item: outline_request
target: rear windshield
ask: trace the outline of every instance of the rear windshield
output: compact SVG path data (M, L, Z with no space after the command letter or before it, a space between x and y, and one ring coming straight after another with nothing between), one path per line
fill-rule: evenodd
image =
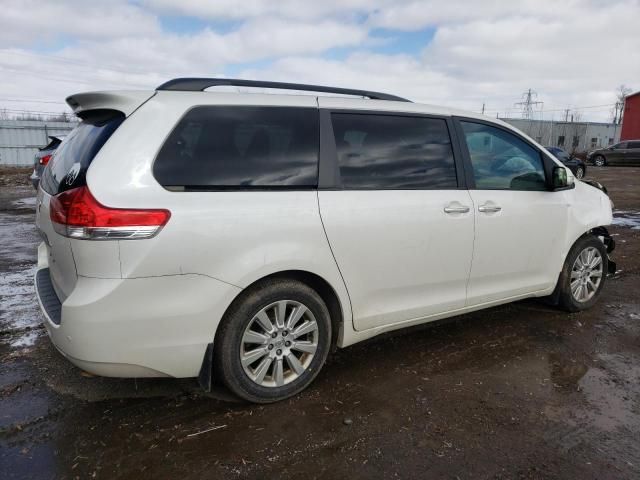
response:
M311 188L317 186L319 136L318 109L313 108L291 107L200 106L192 109L182 118L161 149L154 164L153 172L159 183L169 189L186 190Z
M58 148L52 160L45 169L40 184L47 193L54 195L67 190L81 186L86 185L85 174L94 157L125 118L121 112L110 110L101 110L85 114L83 120L64 140Z

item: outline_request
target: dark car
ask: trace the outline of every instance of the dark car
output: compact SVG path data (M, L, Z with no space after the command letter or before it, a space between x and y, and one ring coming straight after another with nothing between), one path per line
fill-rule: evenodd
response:
M587 159L597 166L614 165L636 165L640 164L640 140L627 140L606 148L595 150L587 154Z
M45 146L39 149L35 156L34 163L34 170L30 177L30 178L33 185L37 190L41 176L44 169L51 159L55 151L62 142L65 136L48 136L50 142Z
M576 178L581 179L586 175L586 164L580 159L576 157L571 155L562 149L557 147L549 147L544 147L561 162L571 170Z

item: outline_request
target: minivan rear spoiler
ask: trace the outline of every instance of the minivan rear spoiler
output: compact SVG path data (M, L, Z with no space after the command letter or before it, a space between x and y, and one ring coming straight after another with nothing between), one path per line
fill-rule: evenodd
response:
M97 91L74 94L66 98L67 104L71 107L75 114L80 114L85 111L100 109L117 110L128 116L149 99L156 94L154 91Z

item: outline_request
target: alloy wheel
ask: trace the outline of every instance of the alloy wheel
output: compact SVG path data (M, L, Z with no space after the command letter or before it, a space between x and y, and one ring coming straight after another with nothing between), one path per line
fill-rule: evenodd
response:
M243 333L240 351L240 360L245 373L255 383L264 387L280 387L297 379L307 370L315 355L318 345L319 335L317 322L311 310L300 302L289 300L281 300L268 305L255 314Z
M603 272L603 264L601 252L596 247L587 247L580 252L575 261L572 268L571 275L570 286L573 298L578 302L583 303L589 301L596 293L601 283Z
M576 178L581 179L584 177L584 170L582 167L578 167L576 170Z

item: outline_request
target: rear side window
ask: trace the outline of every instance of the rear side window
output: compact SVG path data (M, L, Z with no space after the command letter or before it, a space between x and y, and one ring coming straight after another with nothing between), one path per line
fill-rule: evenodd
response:
M629 141L628 144L627 148L630 149L640 149L640 141Z
M457 184L454 160L450 138L445 120L420 117L372 114L333 113L332 120L342 187L348 189L456 189Z
M57 149L52 160L44 170L40 184L47 193L54 195L63 191L82 186L86 184L86 172L94 157L125 118L123 113L111 110L97 110L83 113L83 120L64 140Z
M198 189L277 188L311 188L317 186L319 137L318 110L314 108L222 106L200 106L192 109L183 117L170 135L157 156L153 169L154 174L159 183L167 188L179 187Z

